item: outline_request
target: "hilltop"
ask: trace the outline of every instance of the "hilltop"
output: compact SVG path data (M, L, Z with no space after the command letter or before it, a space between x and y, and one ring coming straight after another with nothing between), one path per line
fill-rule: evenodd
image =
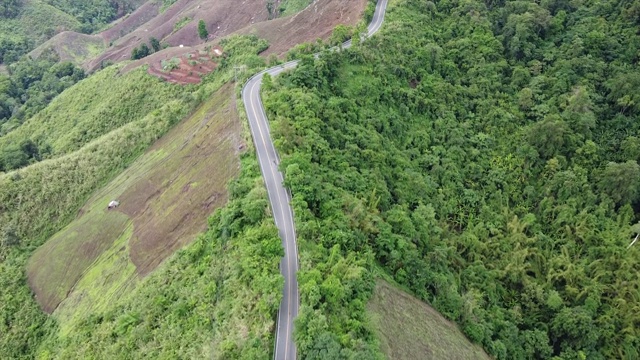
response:
M121 0L117 1L99 0L88 2L82 2L66 0L5 0L0 13L0 63L8 63L15 62L21 56L58 33L72 31L86 33L90 33L103 27L109 23L138 8L145 0Z
M279 1L268 7L262 0L249 0L244 2L211 0L195 2L181 0L168 7L154 1L149 1L104 31L90 36L67 31L59 34L33 51L31 55L38 58L47 48L58 54L61 59L72 61L91 72L107 64L129 60L133 50L145 44L150 48L152 39L157 40L161 47L154 53L127 66L128 70L148 63L151 67L153 74L162 77L161 71L167 72L164 62L189 63L188 55L217 46L221 38L232 33L252 34L269 41L269 48L261 54L267 56L273 54L280 57L296 44L311 42L329 37L334 27L340 24L352 26L359 22L367 0L351 2L336 0L318 0L308 7L309 1ZM200 19L205 22L208 33L207 39L201 39L196 28ZM193 70L185 68L185 74Z

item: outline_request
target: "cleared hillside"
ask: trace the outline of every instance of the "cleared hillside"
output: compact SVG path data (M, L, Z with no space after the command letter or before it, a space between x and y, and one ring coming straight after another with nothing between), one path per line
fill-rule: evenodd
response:
M268 210L266 195L255 156L250 155L243 158L242 173L231 185L231 200L225 208L215 213L208 221L209 229L193 243L174 255L153 274L146 278L133 290L112 297L107 309L95 309L75 323L72 332L51 332L44 342L35 353L41 359L71 358L112 359L122 358L123 354L130 358L175 359L267 359L272 356L274 319L282 294L283 281L278 268L282 252L281 242Z
M63 308L55 313L81 318L95 308L104 308L134 282L153 271L166 257L193 240L196 234L206 230L206 219L213 210L224 205L228 197L225 187L229 180L237 175L239 168L238 150L245 147L240 140L240 124L235 111L235 95L231 86L226 86L212 98L199 107L193 115L181 122L117 177L99 191L80 209L79 216L64 229L56 234L34 253L28 264L29 281L38 300L47 312L51 312L64 300ZM118 208L109 210L106 205L115 198L121 203ZM122 260L114 262L114 256Z
M42 127L51 126L49 133L39 133L48 141L61 141L52 153L54 157L0 176L0 223L2 227L2 240L0 250L0 283L5 290L0 295L0 354L1 358L15 358L33 354L44 335L57 327L56 319L42 317L40 309L28 289L24 269L30 256L35 249L76 217L81 207L95 191L106 184L126 168L157 139L187 115L194 107L212 94L234 75L229 65L221 67L198 86L183 87L164 83L147 75L143 69L117 76L118 67L110 68L70 88L36 116L40 118ZM229 47L238 59L256 55L263 42L253 38L234 38L229 40ZM146 254L137 249L139 264L155 265L169 253L159 250L160 256L146 258ZM47 266L47 261L68 264L72 270L74 259L45 257L36 266ZM38 130L36 125L33 131L19 132L23 126L8 135L21 134L27 138ZM69 289L69 282L46 284L55 289ZM101 255L100 249L111 250L108 246L87 251L96 259ZM234 171L211 176L222 181ZM195 231L188 227L181 233L187 237ZM159 206L156 211L161 215L170 210ZM110 231L104 228L86 230L104 234L101 230ZM201 210L200 225L206 216L205 210ZM162 201L170 202L175 193ZM122 93L113 92L115 88L126 91ZM221 203L210 200L212 206ZM184 220L174 219L176 225ZM176 249L176 242L168 248ZM31 125L28 120L24 128ZM220 190L225 184L218 184ZM157 155L163 157L161 150ZM184 225L192 223L189 219Z
M367 310L375 327L382 351L389 360L412 360L419 359L442 360L489 360L490 358L480 347L471 343L458 328L455 324L446 319L429 305L412 296L383 280L377 280L375 289L372 296L367 305Z

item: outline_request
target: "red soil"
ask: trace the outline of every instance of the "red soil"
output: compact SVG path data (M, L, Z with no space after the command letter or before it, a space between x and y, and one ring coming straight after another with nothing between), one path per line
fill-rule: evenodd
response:
M145 42L149 45L149 39L153 37L172 47L181 45L192 46L204 43L198 36L197 24L201 19L205 21L210 35L209 39L218 39L254 22L265 21L268 15L265 0L244 0L240 2L233 0L180 0L160 14L159 7L152 0L110 29L100 34L107 40L113 41L113 46L94 60L87 64L86 68L92 71L97 69L106 61L116 62L130 59L132 50ZM192 19L176 32L175 24L186 18Z
M241 34L254 34L269 41L270 46L262 55L274 54L280 56L284 54L295 45L307 42L315 42L318 38L325 39L329 37L333 29L338 25L355 25L362 20L363 14L367 4L367 0L317 0L301 12L291 16L254 24L237 32Z
M162 57L156 56L149 63L148 73L172 83L181 84L199 83L202 77L214 70L217 66L215 59L224 55L222 50L218 45L204 50L197 50L177 56L170 56L171 52L164 53ZM165 69L166 64L173 60L179 62L176 69Z

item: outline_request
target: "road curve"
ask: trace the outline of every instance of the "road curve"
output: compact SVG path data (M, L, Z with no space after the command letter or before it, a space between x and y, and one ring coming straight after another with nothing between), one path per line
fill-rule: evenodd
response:
M293 339L293 322L298 313L299 305L299 295L296 274L298 270L298 257L292 208L290 204L291 198L289 192L283 187L283 175L278 169L280 160L271 139L268 122L260 96L261 83L264 74L277 75L283 71L296 67L298 59L260 72L249 79L242 89L242 99L245 107L261 170L265 183L274 219L281 238L285 254L280 263L281 272L284 278L284 292L278 313L274 359L279 360L296 360L296 349ZM368 28L367 36L370 36L379 30L383 22L388 0L378 0L373 18ZM351 39L343 44L343 48L351 47Z

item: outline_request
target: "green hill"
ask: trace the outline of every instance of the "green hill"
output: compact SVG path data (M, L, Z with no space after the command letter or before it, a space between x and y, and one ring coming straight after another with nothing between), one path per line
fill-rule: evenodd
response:
M362 304L373 292L372 270L378 263L400 284L458 325L465 335L498 359L639 359L640 246L629 246L640 229L640 146L638 44L638 3L616 1L578 2L552 1L429 1L399 0L392 3L380 33L348 50L303 59L296 69L264 84L264 97L287 185L291 189L301 251L300 272L301 311L297 323L297 347L301 358L340 357L339 353L367 356L377 347Z
M65 0L3 0L0 7L0 63L11 63L16 61L21 55L25 54L57 33L67 30L90 33L106 25L119 17L141 5L145 1L139 0L125 0L115 1L103 0L87 1Z
M38 350L39 343L47 336L58 338L58 323L55 318L44 316L28 288L24 270L33 252L49 238L68 224L77 215L82 206L93 193L123 171L155 141L233 77L233 69L229 64L247 62L257 67L265 63L254 54L265 47L264 41L253 37L232 37L222 44L232 54L227 58L231 63L223 64L198 85L182 87L165 83L149 75L142 69L118 76L119 67L111 67L88 78L68 89L47 107L1 140L5 146L34 137L34 141L49 142L51 146L50 158L11 172L0 174L0 284L5 289L0 296L0 358L13 358L34 355ZM146 167L155 161L166 165L188 163L179 158L169 161L162 158L176 146L175 141L149 155L153 161L134 168L129 175L138 176L151 174ZM86 269L87 264L73 265L73 261L83 258L67 258L69 252L63 251L54 257L40 256L34 266L57 269L54 264L69 264L70 268ZM108 268L125 271L119 279L125 281L127 266L119 267L111 261L121 254L107 242L107 247L92 255ZM221 191L234 170L209 177ZM108 283L101 285L106 292L124 285L115 278L100 278ZM89 280L97 273L88 271L78 290L98 287ZM64 249L72 247L76 238L72 236L61 242L59 236L54 243ZM210 213L226 197L220 195L220 201L205 199ZM101 235L105 229L87 227L84 232ZM126 244L127 237L111 239L111 244ZM101 210L105 207L99 199L91 206ZM62 282L48 285L56 289L70 283ZM198 156L197 147L189 145L186 150L193 149L193 154ZM168 193L184 190L166 186ZM235 151L232 147L230 158L224 162L232 162ZM140 190L128 189L136 195ZM185 170L195 172L197 167Z

